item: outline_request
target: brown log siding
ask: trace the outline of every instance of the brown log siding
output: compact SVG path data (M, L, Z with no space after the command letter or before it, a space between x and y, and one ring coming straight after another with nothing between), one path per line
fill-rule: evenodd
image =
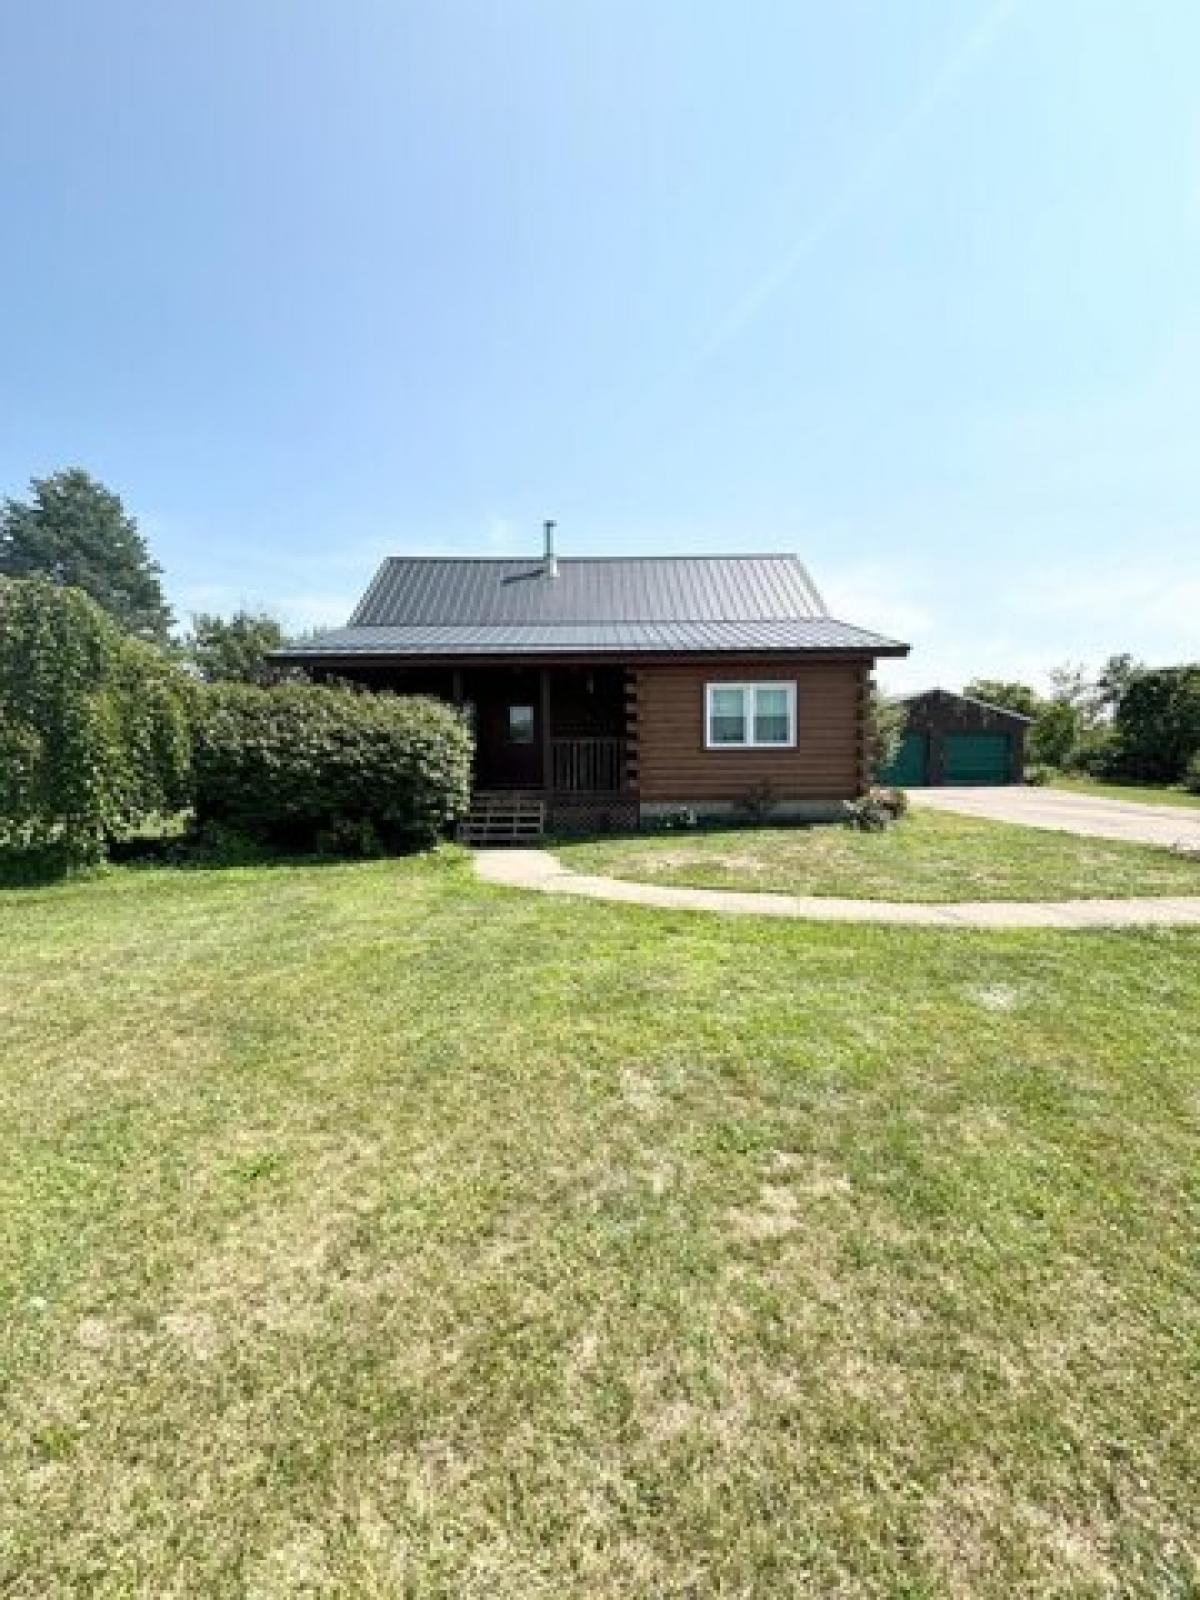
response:
M642 802L739 801L758 784L769 783L779 801L845 799L860 793L865 785L866 716L869 664L858 659L817 661L790 659L739 661L708 665L685 662L641 667L632 701L636 708L635 771ZM785 750L712 750L705 747L705 685L711 681L795 681L797 704L797 744Z

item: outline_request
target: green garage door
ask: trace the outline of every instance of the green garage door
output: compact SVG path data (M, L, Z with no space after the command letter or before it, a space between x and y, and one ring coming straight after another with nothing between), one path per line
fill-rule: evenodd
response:
M922 786L928 782L928 740L926 734L906 731L894 758L881 773L880 780L884 784L903 787Z
M1010 761L1009 738L1007 734L974 733L970 734L947 734L945 741L945 780L947 784L978 785L998 785L1008 783L1010 776Z

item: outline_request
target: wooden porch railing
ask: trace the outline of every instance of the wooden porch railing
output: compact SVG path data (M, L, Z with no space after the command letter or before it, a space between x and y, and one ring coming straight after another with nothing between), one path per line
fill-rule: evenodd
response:
M571 738L551 738L552 767L551 788L560 793L617 792L624 786L625 740L614 735Z

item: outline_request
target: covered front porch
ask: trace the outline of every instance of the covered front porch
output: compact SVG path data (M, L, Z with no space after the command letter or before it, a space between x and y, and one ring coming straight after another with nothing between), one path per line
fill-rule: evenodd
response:
M631 682L625 667L608 664L438 664L356 663L349 675L371 687L402 693L432 695L460 706L472 726L476 746L473 786L476 798L535 802L546 822L557 827L587 827L636 821L636 765L632 739Z
M473 727L476 742L475 787L480 790L538 791L550 796L571 797L619 794L627 785L627 757L625 673L619 667L567 667L464 669L452 674L451 698L463 708Z

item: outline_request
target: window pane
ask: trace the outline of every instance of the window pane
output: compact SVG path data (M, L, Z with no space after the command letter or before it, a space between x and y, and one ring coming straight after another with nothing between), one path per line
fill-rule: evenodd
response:
M713 688L710 697L710 717L709 740L710 744L741 744L746 742L746 723L743 691L739 689Z
M508 709L508 734L509 742L519 744L531 744L534 739L534 708L529 705L511 705Z
M789 697L785 688L758 688L755 697L755 742L762 744L786 744L790 738L789 715Z
M712 713L717 716L742 716L744 692L741 688L715 687L711 692Z

